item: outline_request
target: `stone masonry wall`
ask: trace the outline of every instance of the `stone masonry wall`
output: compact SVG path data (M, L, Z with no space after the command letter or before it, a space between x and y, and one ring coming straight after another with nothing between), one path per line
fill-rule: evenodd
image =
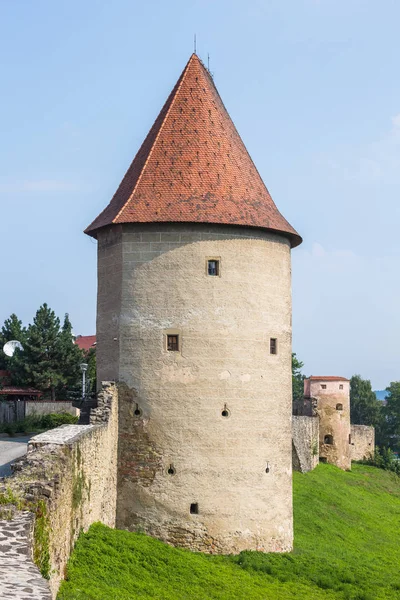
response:
M0 539L7 535L7 529L18 519L34 514L33 539L25 531L25 557L22 569L29 581L25 587L32 589L31 596L11 581L12 573L21 567L18 555L13 561L8 557L9 570L0 570L0 590L11 586L10 598L55 598L60 583L64 576L67 562L81 529L86 531L93 522L100 521L111 527L115 526L117 478L118 413L117 391L115 384L106 382L98 396L98 408L93 410L90 425L65 425L31 438L27 455L15 463L13 476L4 480L0 486L2 517L9 520L0 521ZM43 590L47 584L45 579L38 577L39 572L32 560L34 553L42 574L47 575L52 596L46 596ZM0 543L0 566L4 560L4 550ZM9 506L4 503L8 496L10 500Z
M292 434L293 470L299 471L303 473L312 470L318 465L319 459L319 418L307 416L292 416Z
M369 457L369 455L374 454L375 444L375 429L373 426L357 425L351 425L351 459L355 461L364 459Z
M156 223L107 227L98 232L98 261L97 372L100 379L111 378L127 386L120 392L117 527L130 530L140 530L173 544L207 552L229 553L244 550L289 551L292 545L291 366L291 307L290 246L288 240L278 235L259 230L225 226ZM180 349L175 352L168 352L167 335L180 335ZM219 259L219 276L208 277L206 262ZM277 353L270 353L270 338L277 341Z

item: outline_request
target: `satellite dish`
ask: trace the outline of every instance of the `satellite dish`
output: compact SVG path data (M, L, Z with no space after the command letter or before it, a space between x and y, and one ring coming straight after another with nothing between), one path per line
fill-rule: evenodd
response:
M22 351L23 350L23 346L22 345L19 341L15 340L11 340L6 343L3 347L3 352L9 357L13 357L14 353L17 348Z

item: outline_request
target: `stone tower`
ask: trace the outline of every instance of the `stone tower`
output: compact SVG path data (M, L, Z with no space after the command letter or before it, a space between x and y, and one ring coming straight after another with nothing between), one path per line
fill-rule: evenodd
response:
M302 240L277 209L236 130L207 71L197 56L192 55L111 201L85 232L98 239L97 363L99 380L115 380L120 383L117 527L132 530L138 529L175 545L208 552L236 553L244 549L287 551L292 547L291 419L291 279L290 250Z
M321 462L327 462L335 465L342 469L347 470L351 469L351 444L350 411L350 381L344 377L326 376L312 376L304 381L304 396L317 399L317 411L320 419L319 432L319 454Z

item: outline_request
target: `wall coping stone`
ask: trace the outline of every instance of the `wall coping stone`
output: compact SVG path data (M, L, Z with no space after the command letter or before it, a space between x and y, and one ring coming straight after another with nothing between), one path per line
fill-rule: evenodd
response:
M75 424L71 425L63 425L56 428L32 437L28 445L28 453L31 447L36 447L42 445L49 444L62 445L72 443L87 433L99 427L99 425L84 425Z

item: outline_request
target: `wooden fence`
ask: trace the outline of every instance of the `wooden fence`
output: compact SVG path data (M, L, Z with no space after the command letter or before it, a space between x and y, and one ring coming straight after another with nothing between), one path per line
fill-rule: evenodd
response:
M5 400L0 402L0 423L10 423L23 420L25 418L26 404L24 400L16 401Z

